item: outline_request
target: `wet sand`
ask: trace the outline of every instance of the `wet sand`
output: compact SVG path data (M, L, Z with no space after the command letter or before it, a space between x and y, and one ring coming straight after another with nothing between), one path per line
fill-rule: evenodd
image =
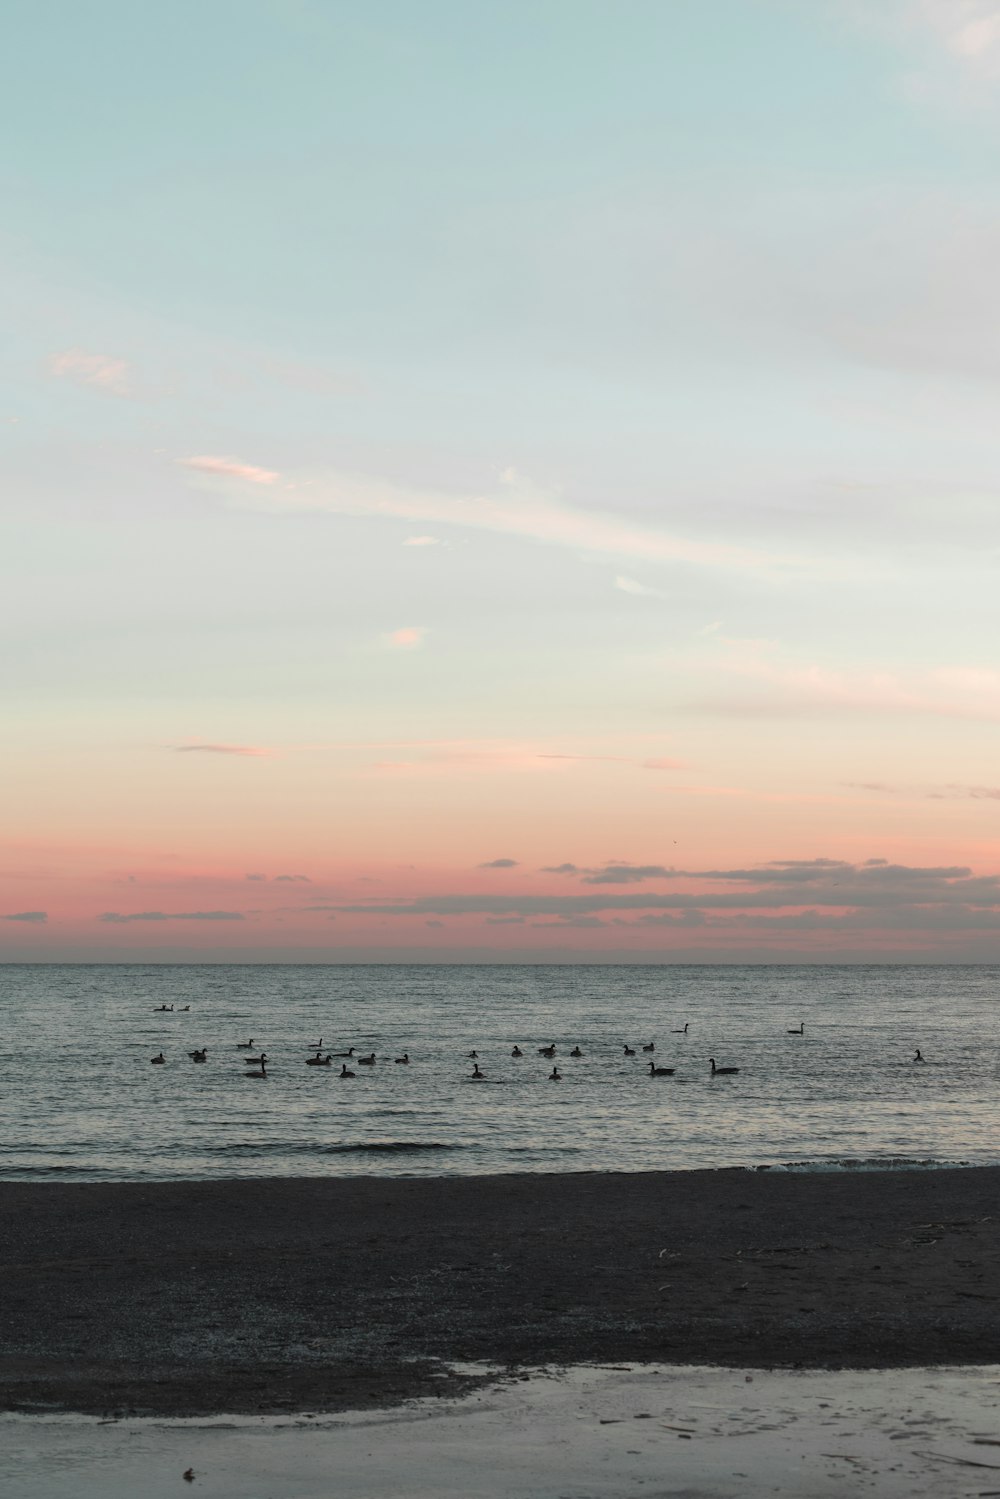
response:
M470 1387L477 1376L448 1373L452 1361L481 1360L513 1369L556 1364L654 1362L833 1369L992 1363L1000 1350L1000 1168L848 1174L705 1172L414 1179L280 1180L137 1184L0 1183L0 1409L175 1414L356 1410Z

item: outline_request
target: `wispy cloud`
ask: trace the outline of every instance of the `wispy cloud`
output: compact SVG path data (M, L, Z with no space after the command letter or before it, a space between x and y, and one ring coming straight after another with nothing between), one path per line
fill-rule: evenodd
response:
M125 360L104 354L92 354L78 349L74 349L51 355L49 362L49 371L56 378L69 379L79 384L88 386L102 393L120 397L128 397L131 393L130 367Z
M395 649L412 650L420 647L423 643L427 632L425 627L408 626L399 628L389 633L385 638L388 645Z
M300 874L281 874L275 877L275 882L312 883L310 877Z
M239 479L255 485L268 486L276 484L282 476L277 472L246 463L233 457L204 455L178 460L182 467L216 476Z
M647 586L630 577L619 575L614 578L614 586L621 591L634 596L644 596L661 598L666 597L661 590Z
M242 921L245 919L242 912L219 910L205 910L207 911L177 912L147 911L130 913L104 912L97 918L102 922L116 924L126 924L140 922L196 921L217 922Z
M924 24L941 41L948 53L981 77L992 81L1000 78L1000 7L995 0L919 0L910 12L915 22Z
M170 746L176 753L192 753L216 755L223 755L254 758L267 757L272 753L264 747L215 743L193 743Z
M591 553L661 563L681 563L745 573L774 573L802 564L795 559L679 536L628 518L574 507L555 491L536 485L510 469L501 474L498 489L480 494L452 494L400 485L369 476L327 472L295 476L263 497L244 496L243 502L255 508L289 512L303 511L442 524L515 537ZM186 465L240 476L232 459L191 459ZM229 497L229 504L240 504L239 495Z
M49 918L46 911L25 911L3 915L1 919L5 921L32 924L45 924Z
M498 858L481 864L477 867L484 869L504 869L513 868L518 866L518 861L510 858Z

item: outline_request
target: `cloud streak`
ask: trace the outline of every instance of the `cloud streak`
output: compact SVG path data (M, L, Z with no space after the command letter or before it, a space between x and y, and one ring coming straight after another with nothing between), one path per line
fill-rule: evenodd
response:
M271 752L263 747L217 743L192 743L171 746L174 752L188 754L192 753L253 758L267 757Z
M233 457L205 455L178 460L182 467L216 477L233 478L258 486L267 486L276 484L282 476L277 472L247 463Z
M401 520L421 524L440 524L528 540L594 554L660 563L685 564L740 573L775 573L804 565L796 559L682 537L621 516L573 507L555 491L543 489L508 468L501 476L498 490L468 496L401 485L370 476L331 472L294 476L265 496L243 498L247 505L276 512L302 512ZM256 471L231 459L188 459L185 466L271 485L280 475L254 479ZM229 496L229 504L240 504L239 496Z
M216 922L244 921L244 913L224 910L206 910L204 911L180 912L147 911L130 913L108 912L102 913L97 919L103 923L118 924L179 921Z

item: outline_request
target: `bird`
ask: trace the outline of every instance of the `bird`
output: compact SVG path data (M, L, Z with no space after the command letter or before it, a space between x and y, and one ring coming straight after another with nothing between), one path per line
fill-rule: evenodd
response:
M717 1067L715 1059L710 1059L711 1073L712 1076L721 1075L736 1075L741 1069L734 1067Z
M570 1052L570 1056L573 1057L578 1058L583 1056L582 1050L577 1046Z
M254 1045L254 1038L250 1038L247 1043L237 1043L237 1049L252 1049Z
M162 1004L158 1007L154 1007L154 1012L169 1012L173 1011L174 1007L171 1003L171 1005Z
M549 1081L557 1081L562 1080L562 1076L559 1071L557 1066L554 1066L552 1071L549 1076Z
M800 1023L799 1027L795 1028L788 1028L786 1033L790 1035L804 1035L804 1023Z
M342 1067L339 1076L342 1078L355 1078L357 1074L347 1068L346 1063L342 1063Z
M511 1053L512 1058L519 1058L523 1057L523 1053L519 1046L515 1044L515 1045Z
M247 1057L243 1059L246 1065L258 1065L265 1061L266 1061L266 1053L261 1053L261 1055L256 1057Z
M260 1064L258 1069L249 1071L244 1074L245 1078L263 1079L267 1079L266 1066L266 1054L262 1054L260 1060Z
M178 1008L180 1009L177 1011L180 1013L190 1012L191 1008L190 1004Z
M642 1049L645 1052L651 1052L655 1050L655 1042L652 1042L648 1044L643 1044Z
M356 1058L358 1064L368 1066L374 1066L376 1062L376 1055L373 1051L369 1056Z
M673 1030L672 1034L686 1034L688 1030L689 1023L687 1021L682 1028L677 1028Z
M920 1049L917 1048L913 1061L918 1064L925 1064L925 1060Z
M479 1069L478 1061L474 1063L474 1069L469 1080L485 1080L485 1074Z
M345 1052L339 1052L331 1054L336 1058L352 1058L354 1054L354 1047L352 1046Z
M471 1050L467 1055L468 1059L476 1060L478 1056L477 1050Z
M538 1054L551 1059L555 1056L556 1050L555 1042L548 1045L550 1046L538 1048Z
M407 1052L403 1054L403 1055L394 1059L395 1063L398 1064L408 1065L410 1060Z
M658 1067L650 1060L649 1067L649 1076L671 1076L675 1073L675 1068Z
M624 1048L624 1056L632 1056L636 1055L635 1049L625 1045Z
M188 1054L192 1061L196 1063L204 1063L207 1059L207 1048L193 1050Z
M317 1053L319 1053L322 1051L323 1043L323 1039L321 1038L312 1049Z
M193 1467L189 1467L182 1475L183 1479L189 1483L193 1483L195 1479L195 1473Z
M161 1050L161 1053L151 1059L151 1063L154 1065L164 1064L166 1059Z
M332 1057L330 1053L323 1057L318 1054L316 1056L306 1059L306 1065L315 1066L323 1066L327 1067L331 1065Z

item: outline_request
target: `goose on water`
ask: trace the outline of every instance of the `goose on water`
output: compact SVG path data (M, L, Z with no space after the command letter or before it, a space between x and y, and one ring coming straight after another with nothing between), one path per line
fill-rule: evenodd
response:
M339 1076L347 1079L356 1077L356 1073L347 1068L346 1063L342 1063L342 1067Z
M206 1048L198 1049L189 1052L189 1056L194 1063L205 1063L207 1060L207 1046Z
M267 1060L267 1054L262 1052L260 1056L254 1057L248 1057L244 1058L245 1065L259 1065Z
M624 1056L632 1056L636 1055L635 1049L625 1045L624 1048Z
M555 1043L550 1043L550 1046L538 1048L538 1054L550 1059L555 1057L556 1049Z
M478 1062L474 1063L474 1068L469 1080L485 1080L485 1074L481 1071Z
M332 1061L332 1054L327 1054L324 1058L318 1054L316 1056L306 1059L306 1065L313 1066L323 1066L327 1067L331 1065Z
M374 1066L376 1062L376 1055L374 1051L369 1056L363 1057L358 1057L356 1060L358 1064L368 1066Z
M557 1081L562 1080L562 1076L557 1066L554 1066L552 1071L549 1076L549 1081Z
M913 1061L917 1064L924 1064L925 1060L922 1055L921 1050L917 1049Z
M571 1057L579 1058L583 1056L582 1050L577 1045L570 1053Z
M688 1030L689 1023L687 1021L682 1028L675 1029L672 1033L677 1034L686 1034Z
M799 1027L795 1028L788 1028L786 1033L790 1035L804 1035L804 1023L800 1023Z
M251 1070L244 1073L244 1077L256 1079L266 1079L267 1075L266 1070L266 1056L262 1055L259 1068L255 1070Z
M151 1059L151 1063L154 1065L164 1064L166 1059L161 1050L161 1053Z
M468 1059L476 1060L478 1056L478 1052L474 1049L467 1054Z
M714 1058L710 1059L711 1076L724 1075L734 1075L739 1073L740 1069L736 1067L717 1067L716 1063Z
M407 1052L403 1054L403 1055L394 1059L396 1065L397 1064L408 1065L410 1060Z
M649 1064L649 1076L674 1076L675 1068L658 1067L651 1061Z
M345 1052L339 1052L331 1054L336 1058L353 1058L354 1052L354 1047L352 1046Z
M252 1049L254 1045L254 1038L250 1038L247 1043L237 1043L237 1049L243 1049L245 1050Z
M511 1053L512 1058L519 1058L523 1057L523 1053L519 1046L515 1044Z
M648 1044L643 1044L642 1050L645 1052L653 1052L655 1049L655 1042L652 1042Z

